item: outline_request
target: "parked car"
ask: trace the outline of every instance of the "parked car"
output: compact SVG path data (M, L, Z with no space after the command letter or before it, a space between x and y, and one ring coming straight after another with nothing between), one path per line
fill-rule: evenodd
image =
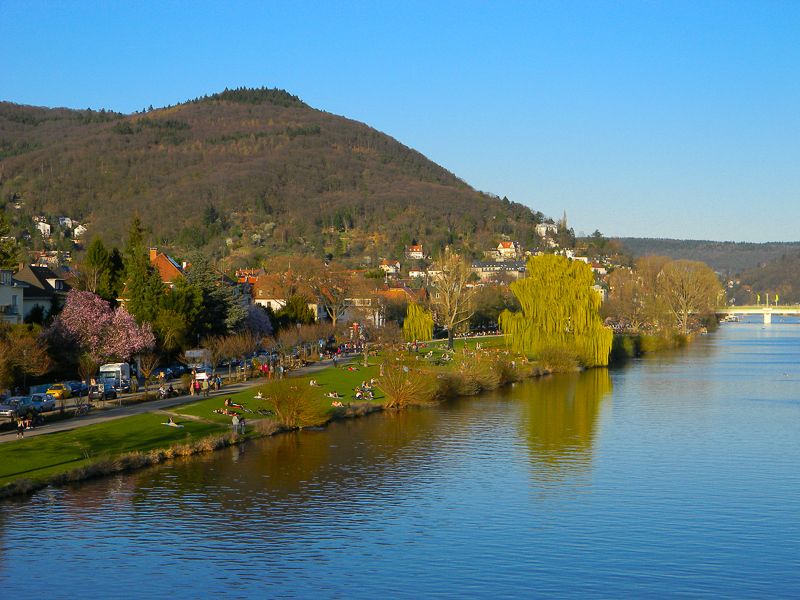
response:
M28 415L36 415L39 411L30 396L17 396L9 398L6 402L0 409L0 416L4 416L10 418L15 418Z
M40 393L32 394L31 397L32 402L37 408L38 412L46 412L56 410L56 398L48 392L49 393Z
M50 395L57 399L65 399L71 397L71 388L67 384L63 383L57 383L52 385L46 390L46 394Z
M67 381L66 384L70 389L72 396L83 396L87 395L88 391L88 387L85 382L79 381Z
M16 416L15 405L10 402L15 398L6 398L0 405L0 417L13 418Z
M88 398L91 400L101 400L116 399L118 394L111 383L97 383L89 387Z

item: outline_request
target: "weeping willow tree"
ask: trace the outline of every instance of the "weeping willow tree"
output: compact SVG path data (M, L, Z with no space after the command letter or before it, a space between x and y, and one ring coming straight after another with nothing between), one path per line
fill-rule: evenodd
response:
M594 279L591 269L585 263L554 255L530 257L527 264L527 277L511 284L510 288L521 305L521 312L502 311L499 322L508 342L515 351L535 355L555 349L566 349L575 353L582 364L587 367L607 365L612 343L613 333L609 328L603 326L599 313L601 298L592 288Z
M430 340L433 336L433 325L434 323L432 313L416 303L409 303L403 326L403 333L406 341L411 342L418 340Z

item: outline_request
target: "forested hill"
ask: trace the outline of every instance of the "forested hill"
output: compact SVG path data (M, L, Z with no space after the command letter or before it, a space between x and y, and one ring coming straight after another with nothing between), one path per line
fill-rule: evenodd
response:
M756 268L767 263L778 261L783 257L800 254L800 242L749 243L645 238L618 238L629 252L635 257L650 255L667 256L674 259L687 259L705 262L715 270L725 275L736 275Z
M203 248L214 253L241 252L244 257L284 250L350 256L373 253L395 254L414 239L431 249L456 241L476 250L495 244L502 233L524 244L534 241L533 225L543 217L525 206L475 191L459 178L394 139L361 123L312 108L283 90L239 88L174 106L127 115L104 111L51 109L0 103L0 205L23 200L22 207L12 213L19 227L35 215L67 216L89 225L89 236L100 233L107 242L120 243L134 214L138 214L160 244L178 249Z

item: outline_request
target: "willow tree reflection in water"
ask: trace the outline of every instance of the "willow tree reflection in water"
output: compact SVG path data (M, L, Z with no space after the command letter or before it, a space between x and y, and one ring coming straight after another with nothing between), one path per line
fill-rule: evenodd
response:
M382 414L335 424L326 430L291 434L68 489L48 490L22 502L0 504L0 583L6 595L30 594L30 580L15 575L28 567L32 556L53 557L34 577L37 596L60 597L100 591L107 597L193 597L220 594L248 597L377 597L580 595L644 596L670 594L729 596L800 596L800 476L796 465L800 462L800 328L743 325L697 341L691 348L636 361L624 369L550 377L429 408Z
M521 434L528 443L535 478L545 481L569 479L590 470L597 425L601 405L612 390L611 377L606 369L593 369L581 373L567 374L548 377L540 381L523 383L513 392L523 399L522 428Z

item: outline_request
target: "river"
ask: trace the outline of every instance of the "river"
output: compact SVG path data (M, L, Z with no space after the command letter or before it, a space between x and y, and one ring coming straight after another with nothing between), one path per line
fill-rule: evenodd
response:
M400 598L443 597L650 597L682 595L724 597L798 597L800 586L800 320L784 319L768 327L756 322L728 324L685 349L649 356L620 368L528 381L488 394L431 407L337 423L327 429L280 436L208 455L175 461L135 473L37 493L31 499L0 503L0 597L197 597Z

